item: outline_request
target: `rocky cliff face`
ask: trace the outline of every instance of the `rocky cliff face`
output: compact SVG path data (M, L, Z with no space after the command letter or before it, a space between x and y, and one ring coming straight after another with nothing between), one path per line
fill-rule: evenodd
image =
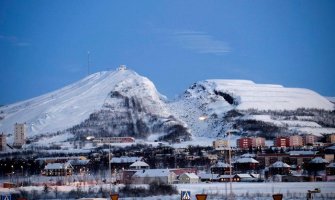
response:
M185 125L180 121L179 121L167 111L164 103L159 100L152 98L152 96L145 96L143 99L143 93L139 95L134 94L129 96L128 92L112 91L106 99L101 110L94 112L83 122L69 129L74 134L79 137L83 136L87 136L88 133L97 137L114 136L129 136L144 139L150 136L153 136L159 140L169 140L174 141L182 139L183 140L189 140L191 135ZM141 90L140 88L132 87L131 90Z

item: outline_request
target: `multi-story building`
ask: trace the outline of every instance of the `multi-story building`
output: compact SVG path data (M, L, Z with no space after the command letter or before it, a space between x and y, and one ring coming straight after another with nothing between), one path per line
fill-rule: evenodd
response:
M265 138L259 137L255 137L253 138L252 139L252 147L264 147L265 145Z
M327 139L329 140L326 142L333 143L331 144L335 143L335 133L331 134L329 134Z
M290 138L284 137L277 137L275 140L274 146L275 145L277 147L289 147L290 144L289 139Z
M215 149L224 148L228 147L228 140L225 140L220 139L213 141L213 146Z
M6 135L3 133L1 133L0 138L0 151L6 151Z
M303 138L299 135L292 135L294 136L290 136L289 139L289 146L292 147L299 147L303 146Z
M238 148L243 149L249 149L247 148L252 147L252 138L241 138L236 140L237 146Z
M244 137L246 138L241 138L236 140L237 146L238 148L245 149L252 147L252 148L259 147L264 147L265 145L265 138L259 137L254 137L250 138Z
M317 137L315 135L311 134L305 134L307 135L303 135L303 141L304 145L313 145L316 141L317 143Z
M16 123L14 129L14 142L13 146L19 148L21 148L26 142L26 123Z

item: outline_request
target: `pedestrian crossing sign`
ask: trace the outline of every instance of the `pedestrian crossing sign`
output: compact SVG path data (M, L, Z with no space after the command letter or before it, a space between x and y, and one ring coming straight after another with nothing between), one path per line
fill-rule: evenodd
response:
M189 191L181 191L181 200L191 200L191 192Z
M5 195L1 195L1 200L11 200L11 195L9 194L3 194Z

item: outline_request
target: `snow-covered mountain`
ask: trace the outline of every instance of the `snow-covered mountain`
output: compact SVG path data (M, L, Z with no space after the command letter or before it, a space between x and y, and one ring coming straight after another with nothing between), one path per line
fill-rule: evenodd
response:
M56 91L25 101L6 106L0 107L1 118L0 123L0 130L9 133L13 133L13 127L16 122L21 123L26 122L28 129L28 136L30 137L44 133L53 133L69 129L71 133L89 135L101 133L104 135L127 135L137 137L143 137L152 134L161 134L159 135L175 134L176 129L180 132L180 136L187 139L189 134L183 123L174 119L171 115L164 101L164 97L158 93L153 83L148 79L137 74L135 71L120 68L116 71L101 72L93 74L73 84Z
M322 112L334 117L334 105L325 98L313 91L307 89L295 88L286 88L280 85L259 84L246 80L207 80L205 81L200 81L194 84L177 100L170 104L171 110L181 120L187 123L192 133L198 136L206 136L217 137L229 130L238 128L240 132L255 132L259 131L278 132L282 131L289 132L302 132L295 127L303 128L310 127L311 123L316 129L308 128L303 132L316 133L322 133L335 132L335 129L320 129L322 126L316 123L317 120L312 117L304 121L304 119L293 121L285 120L285 118L292 117L299 117L299 115L315 115L312 110L324 110ZM335 122L331 121L328 125L335 125ZM285 126L285 130L280 129ZM258 130L252 130L252 127ZM308 113L305 109L310 110ZM334 121L334 118L329 119Z
M335 132L334 105L325 98L308 89L288 88L278 85L259 84L246 80L213 80L199 81L186 90L177 100L169 101L157 91L153 83L148 79L139 75L134 71L122 68L115 71L101 72L93 74L73 84L53 92L28 100L5 106L0 107L0 130L8 134L12 133L14 124L26 122L28 127L28 136L31 137L59 132L70 134L80 137L90 135L105 136L109 135L120 136L131 136L139 138L146 138L153 135L159 138L167 140L180 138L188 140L191 134L195 136L216 137L221 136L229 129L237 129L241 132L263 134L285 131L286 132L313 132L318 133Z

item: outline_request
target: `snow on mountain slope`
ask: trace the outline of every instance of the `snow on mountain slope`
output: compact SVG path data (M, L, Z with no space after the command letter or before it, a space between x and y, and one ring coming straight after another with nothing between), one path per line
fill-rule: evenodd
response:
M155 113L159 112L161 115L168 116L169 114L160 98L164 98L157 91L151 81L144 77L142 77L133 71L129 70L119 70L117 71L100 72L91 75L73 84L58 90L32 99L1 107L0 110L1 114L4 118L0 121L0 130L9 133L13 133L13 127L16 122L21 123L26 122L28 127L28 135L32 136L36 134L43 133L61 131L78 124L88 118L90 114L102 108L111 91L116 89L129 95L142 95L144 101L147 101L147 104L155 104L154 108L149 111ZM137 89L142 87L142 91ZM142 84L144 84L140 87L136 87Z
M206 85L206 88L209 88L209 92L212 94L216 92L226 94L231 96L236 104L236 109L241 110L253 109L262 110L295 110L299 108L314 108L328 110L334 110L334 105L330 103L327 99L321 96L315 92L307 89L297 88L286 88L280 85L261 84L257 84L251 81L241 80L208 80L200 84Z
M93 133L105 135L122 135L147 137L154 133L158 135L170 134L174 136L165 139L169 140L177 137L189 139L189 129L193 135L199 137L216 137L221 136L229 129L242 126L244 120L251 124L255 121L260 121L271 124L266 131L276 126L284 127L289 126L297 130L301 130L306 127L322 133L323 129L319 122L313 121L315 117L307 115L299 115L302 119L298 118L293 121L282 119L273 119L271 113L264 113L250 114L248 110L257 110L262 111L271 110L277 112L288 110L294 113L296 109L301 108L325 110L329 111L334 110L334 105L325 98L308 89L288 88L279 85L259 84L246 80L208 80L195 83L179 98L167 103L164 96L158 93L153 83L148 79L139 75L133 71L121 68L116 71L101 72L93 74L73 84L53 92L28 100L5 106L0 107L0 130L8 134L13 132L14 123L27 123L29 137L45 133L53 133L68 129L75 135L83 135L89 133ZM325 125L332 128L332 117ZM257 128L261 127L265 124L260 124ZM332 112L326 114L333 116Z
M227 113L234 110L245 113L250 110L267 111L269 110L278 112L286 110L293 111L299 108L312 109L317 109L330 111L334 110L334 105L325 98L313 91L307 89L293 88L286 88L280 85L262 84L257 84L251 81L245 80L216 80L211 80L201 81L194 84L178 99L170 104L171 109L175 116L179 116L179 119L187 123L193 134L200 136L216 137L223 134L227 130L233 128L234 124L224 119ZM270 122L275 126L279 126L285 124L296 125L298 122L283 121L279 122L274 120L269 121L270 117L267 119L255 119L259 121ZM316 123L299 122L300 126L304 124L320 126Z
M335 97L324 97L327 99L331 102L335 104Z

